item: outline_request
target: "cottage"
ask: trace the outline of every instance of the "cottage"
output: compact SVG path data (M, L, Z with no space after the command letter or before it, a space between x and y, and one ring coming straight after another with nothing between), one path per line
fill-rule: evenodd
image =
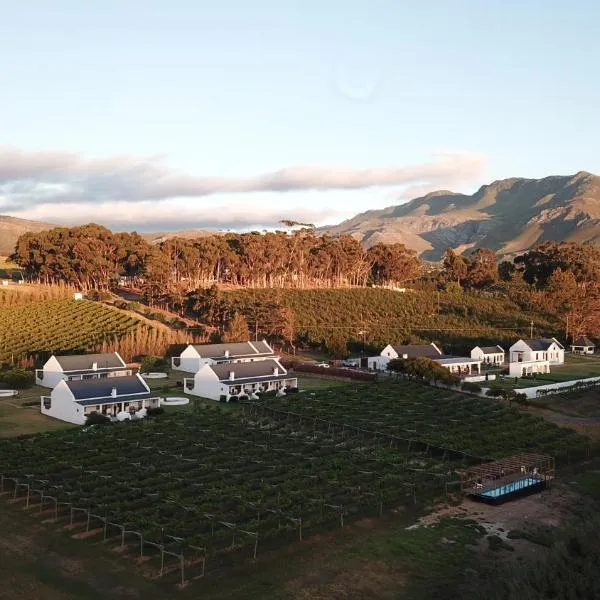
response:
M52 356L47 360L42 369L36 369L36 384L48 388L54 388L59 381L73 381L93 379L102 379L116 377L130 376L132 372L117 352L112 353Z
M247 395L261 391L279 390L283 388L297 388L297 378L290 376L285 369L276 358L268 358L251 362L223 363L219 364L207 363L203 365L193 378L185 378L184 387L186 392L194 395L215 400L230 396L243 394Z
M388 364L390 360L395 359L422 358L422 357L431 358L436 358L442 356L442 352L435 344L408 345L388 345L382 350L379 356L373 357L369 357L367 361L368 368L374 370L386 370Z
M177 357L172 357L172 369L196 374L204 364L214 364L244 362L250 362L267 358L273 358L274 352L266 340L249 342L213 344L191 344Z
M436 362L449 370L452 374L463 376L467 376L481 373L481 360L467 357L463 357L448 355L441 355L443 356L431 358Z
M578 354L594 354L595 350L595 344L588 338L583 336L573 341L571 348L571 352Z
M41 397L41 413L51 417L79 425L84 424L88 415L95 412L113 417L120 413L134 413L139 410L159 407L159 398L154 396L140 374L127 376L110 378L82 380L62 380L57 383L50 395Z
M564 347L554 338L542 338L544 339L520 340L511 346L509 350L509 375L512 377L520 377L537 373L550 373L550 365L559 365L564 363Z
M497 345L496 346L486 347L481 347L477 346L471 350L471 358L479 360L483 363L489 365L502 366L505 360L505 351L501 346Z

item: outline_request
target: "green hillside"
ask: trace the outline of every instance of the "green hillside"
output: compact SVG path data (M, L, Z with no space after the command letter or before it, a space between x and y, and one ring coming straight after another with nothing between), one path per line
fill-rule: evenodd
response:
M365 288L359 289L297 290L238 290L223 293L223 300L230 309L240 311L247 318L251 331L263 331L262 315L268 314L268 307L277 305L290 308L295 316L296 337L310 344L319 344L333 337L358 340L378 345L416 338L442 343L446 352L466 351L476 344L506 343L529 334L531 321L534 321L534 335L560 335L556 318L538 313L527 312L506 297L471 293L454 294L446 292L422 291L408 291L404 293L381 289Z

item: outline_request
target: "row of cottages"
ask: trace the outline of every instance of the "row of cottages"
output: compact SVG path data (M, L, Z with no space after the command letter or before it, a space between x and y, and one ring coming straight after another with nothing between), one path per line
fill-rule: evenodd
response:
M274 357L274 351L265 340L260 341L214 344L190 344L183 350L179 356L172 358L172 369L196 374L204 364L216 364L238 362L251 362Z
M103 379L116 377L131 376L132 371L117 352L110 353L57 356L51 356L46 362L41 369L37 369L35 373L36 384L43 387L53 388L61 381L77 381L95 379Z
M232 396L246 395L250 396L256 392L277 391L298 387L297 378L289 375L287 371L275 357L260 360L232 362L224 363L205 363L192 378L184 378L184 388L186 393L215 400L228 399Z
M442 350L434 343L429 344L413 345L389 345L384 348L378 357L370 357L368 360L368 368L375 370L386 370L389 361L394 359L427 358L433 360L449 370L451 373L459 375L472 375L481 373L481 360L473 357L465 357L443 354Z
M140 417L146 409L159 407L160 399L153 395L146 383L140 374L117 377L101 378L60 380L52 390L49 396L41 396L41 410L42 414L74 424L83 425L88 415L95 412L111 417L120 418L132 418L140 411Z

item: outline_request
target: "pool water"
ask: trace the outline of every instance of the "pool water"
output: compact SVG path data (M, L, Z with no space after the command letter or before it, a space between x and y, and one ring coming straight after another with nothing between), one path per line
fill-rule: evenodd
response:
M544 480L529 477L516 481L480 493L480 495L484 497L493 498L497 498L526 488L537 484Z

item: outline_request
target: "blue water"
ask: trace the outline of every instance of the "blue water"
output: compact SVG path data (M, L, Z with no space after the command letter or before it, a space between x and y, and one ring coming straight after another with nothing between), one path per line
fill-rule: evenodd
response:
M480 496L495 498L518 491L536 484L540 482L540 479L532 478L526 478L521 480L515 481L504 485L481 493Z

